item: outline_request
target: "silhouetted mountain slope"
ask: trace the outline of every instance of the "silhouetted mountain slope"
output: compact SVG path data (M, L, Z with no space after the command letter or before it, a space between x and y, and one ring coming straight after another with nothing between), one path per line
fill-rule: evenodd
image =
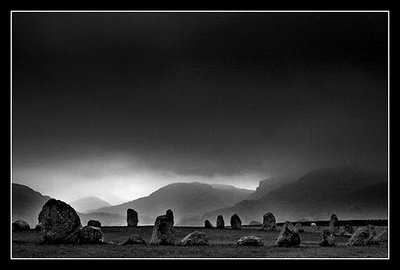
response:
M112 206L109 203L97 197L93 196L89 197L82 198L70 203L71 206L77 211L84 213L91 210L100 208L105 207Z
M369 172L355 168L344 166L340 167L328 168L313 171L305 175L295 182L289 183L268 193L262 197L256 200L245 200L238 203L231 207L221 209L207 213L202 218L215 219L217 215L223 214L225 219L230 217L234 213L239 214L243 221L248 222L251 220L260 220L263 214L269 211L273 212L278 220L295 220L303 218L312 219L328 219L331 212L336 212L340 218L387 218L387 213L383 211L371 213L367 211L374 204L378 204L380 209L384 209L387 204L387 192L384 188L387 183L387 173ZM362 212L349 208L349 205L356 205L363 210ZM369 196L363 196L364 192L369 192ZM380 189L373 188L377 183Z
M276 177L271 177L260 181L256 191L251 194L248 199L249 199L253 200L258 199L270 192L288 183L298 180L299 176L274 176Z
M91 212L101 212L118 214L125 216L128 208L133 208L138 212L139 220L139 224L153 224L155 219L159 215L164 214L167 209L172 209L174 213L176 224L180 224L189 218L196 218L209 211L223 207L229 206L247 197L252 191L233 188L215 188L208 184L196 183L174 183L161 188L148 196L119 205L97 209ZM184 218L181 223L180 218Z
M26 220L31 227L35 227L38 222L38 216L43 206L50 198L49 196L45 196L38 192L24 185L12 183L12 220L14 221L20 219Z

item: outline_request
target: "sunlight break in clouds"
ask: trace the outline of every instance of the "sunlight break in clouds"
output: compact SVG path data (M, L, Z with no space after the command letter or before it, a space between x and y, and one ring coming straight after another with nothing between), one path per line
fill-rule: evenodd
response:
M13 182L27 185L43 194L70 202L83 197L96 196L112 204L118 204L146 196L160 188L166 185L177 182L189 182L216 183L232 185L239 188L254 189L258 186L258 182L266 177L256 174L246 174L231 176L217 175L213 176L181 175L171 172L151 169L137 160L129 156L122 155L118 157L98 158L54 164L43 164L28 168L15 168L13 174Z

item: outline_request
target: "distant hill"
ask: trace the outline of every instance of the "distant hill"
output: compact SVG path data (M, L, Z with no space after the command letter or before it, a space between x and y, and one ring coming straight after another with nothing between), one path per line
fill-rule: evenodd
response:
M87 197L79 199L70 203L71 206L77 211L84 213L91 210L100 208L105 207L112 206L109 203L97 197L93 196L89 197Z
M222 208L205 214L201 219L206 219L214 220L218 214L224 215L225 220L228 220L233 213L237 213L245 223L253 220L260 220L263 214L269 211L273 212L279 221L289 220L310 219L328 219L331 213L335 212L339 218L348 219L360 218L364 219L383 218L387 218L387 177L387 173L383 172L371 172L346 166L326 168L313 171L301 177L296 181L288 183L266 194L260 198L255 200L244 200L231 207ZM373 213L371 209L376 209Z
M99 220L103 226L119 226L126 225L127 221L126 216L123 216L118 214L114 214L97 212L88 214L81 213L77 212L81 220L82 225L85 226L89 220Z
M24 185L13 183L12 186L12 220L14 221L20 219L26 220L31 227L35 227L38 222L38 217L43 205L51 198L42 194Z
M253 199L258 199L262 197L268 193L288 183L298 180L299 176L289 175L291 176L278 176L270 177L266 179L259 181L259 185L256 190L256 191L251 194L248 199L255 200Z
M110 213L126 216L126 212L128 208L133 208L138 212L139 220L139 224L153 224L157 216L163 214L169 208L173 210L175 218L175 223L185 225L199 224L201 215L209 211L223 207L227 207L248 197L254 191L241 189L225 185L221 185L214 187L212 185L194 182L195 183L174 183L163 187L146 197L141 198L119 205L109 207L105 207L91 211L91 213L95 212ZM126 221L123 222L125 226Z

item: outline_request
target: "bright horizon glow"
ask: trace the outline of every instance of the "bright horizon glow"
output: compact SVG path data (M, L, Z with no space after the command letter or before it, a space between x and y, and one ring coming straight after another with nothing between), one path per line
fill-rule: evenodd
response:
M207 176L193 175L179 175L175 173L151 169L129 158L123 157L114 157L101 160L87 160L64 162L63 165L59 164L45 164L28 168L14 168L14 170L12 182L28 186L44 195L57 198L70 203L76 200L87 197L95 196L113 205L123 203L150 195L153 192L165 186L173 183L182 182L188 183L193 182L198 182L208 184L223 184L245 189L255 190L258 186L259 181L269 177L255 173L246 173L238 175L229 176L221 175Z

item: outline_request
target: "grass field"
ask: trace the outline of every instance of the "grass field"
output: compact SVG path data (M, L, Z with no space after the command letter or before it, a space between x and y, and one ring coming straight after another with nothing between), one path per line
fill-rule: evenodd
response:
M178 258L196 258L200 257L211 258L291 258L353 258L357 257L366 258L386 258L388 254L387 232L381 244L377 246L357 247L344 246L349 239L345 237L336 237L336 247L322 247L318 246L319 234L323 227L304 227L305 233L300 233L301 245L297 247L286 248L274 246L279 232L268 232L255 228L245 228L241 230L221 229L207 229L200 227L175 227L175 236L177 245L184 236L194 231L200 231L206 233L210 246L192 247L175 245L171 246L129 245L124 246L115 244L123 242L132 234L138 234L148 243L151 236L152 226L144 226L139 228L116 227L103 227L102 230L105 241L115 243L104 245L46 245L40 244L42 238L40 233L33 230L26 232L13 232L12 239L12 258L54 258L58 257L81 258L150 258L155 257ZM260 247L237 246L236 242L241 236L256 235L262 239L264 246ZM387 231L387 227L381 226L374 227L378 234L383 231Z

